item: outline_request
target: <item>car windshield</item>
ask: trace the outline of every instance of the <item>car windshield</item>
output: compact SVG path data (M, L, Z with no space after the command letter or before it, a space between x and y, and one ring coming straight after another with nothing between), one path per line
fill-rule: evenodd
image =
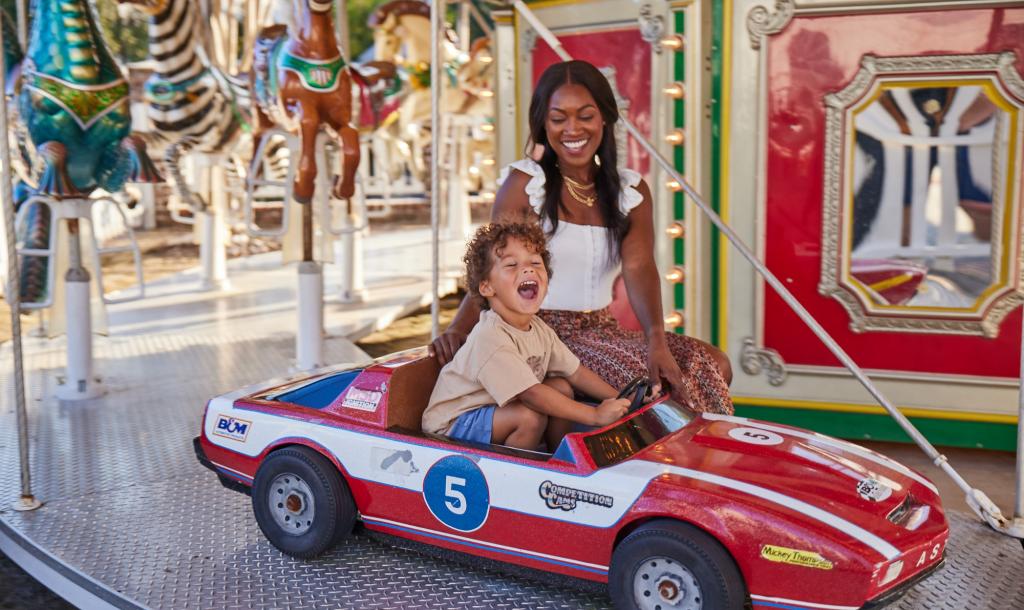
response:
M584 435L583 441L597 467L604 467L616 464L624 460L686 426L697 414L669 398L653 405L605 430Z

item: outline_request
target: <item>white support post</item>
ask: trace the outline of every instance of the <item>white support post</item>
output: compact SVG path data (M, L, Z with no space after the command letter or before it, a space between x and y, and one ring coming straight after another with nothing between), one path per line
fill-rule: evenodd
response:
M58 385L55 393L60 400L85 400L97 397L105 393L102 385L93 373L93 352L91 318L90 274L81 264L81 243L77 218L72 218L68 220L69 230L69 251L70 265L64 279L65 285L65 305L67 348L66 355L66 369L63 382Z
M226 198L224 170L218 159L210 157L208 166L203 172L205 190L209 198L208 208L197 215L200 226L200 289L209 291L226 289L230 286L227 274L227 263L225 238L228 231L225 219L228 212Z
M149 183L141 183L134 186L138 189L140 196L139 204L143 207L143 217L142 228L146 230L151 230L156 228L156 185Z
M298 301L297 305L298 329L296 336L296 369L302 371L314 369L324 365L323 349L324 321L323 296L323 277L321 265L314 261L303 261L298 264Z
M366 302L368 296L365 282L363 252L363 234L366 228L361 228L367 222L367 218L360 218L359 208L349 200L347 207L347 211L343 210L339 213L343 218L341 234L339 238L340 244L340 259L338 263L340 267L341 276L340 301L350 304Z
M463 162L466 126L454 115L442 115L442 136L446 141L443 145L445 151L446 187L445 197L447 206L447 239L452 240L464 240L469 237L471 224L469 199L466 195L460 172L461 168L466 166Z

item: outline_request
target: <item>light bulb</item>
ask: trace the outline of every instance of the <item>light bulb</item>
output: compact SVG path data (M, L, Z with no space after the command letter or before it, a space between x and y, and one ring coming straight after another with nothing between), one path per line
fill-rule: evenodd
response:
M665 325L669 327L674 328L682 326L684 322L684 317L681 311L676 310L667 315L664 319Z
M683 268L676 266L669 270L664 276L666 281L673 283L682 283L685 278L685 271Z
M672 223L666 228L666 232L669 237L674 239L679 238L683 238L685 234L685 228L683 224L677 221Z
M685 140L685 132L681 129L675 129L665 136L665 141L669 144L674 146L678 146L683 144Z
M685 39L680 34L672 34L662 38L660 41L660 45L665 48L676 51L682 50L685 45Z
M682 99L685 95L685 85L681 82L677 81L663 88L663 92L670 97L676 99Z
M666 188L672 191L677 191L682 190L682 184L674 179L670 179L665 184Z

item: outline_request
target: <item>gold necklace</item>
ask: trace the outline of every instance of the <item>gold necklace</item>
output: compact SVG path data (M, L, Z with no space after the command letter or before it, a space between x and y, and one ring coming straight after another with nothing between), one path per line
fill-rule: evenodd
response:
M594 188L594 183L586 184L582 184L563 174L567 189L570 195L579 202L588 207L593 207L596 201L596 192L592 195L585 195L582 191Z

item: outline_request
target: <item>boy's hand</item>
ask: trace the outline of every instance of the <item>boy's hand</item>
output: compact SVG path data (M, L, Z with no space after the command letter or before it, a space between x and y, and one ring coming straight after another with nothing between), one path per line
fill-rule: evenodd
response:
M603 401L594 410L594 425L599 426L604 426L612 423L623 417L627 412L630 402L628 399L611 398Z

